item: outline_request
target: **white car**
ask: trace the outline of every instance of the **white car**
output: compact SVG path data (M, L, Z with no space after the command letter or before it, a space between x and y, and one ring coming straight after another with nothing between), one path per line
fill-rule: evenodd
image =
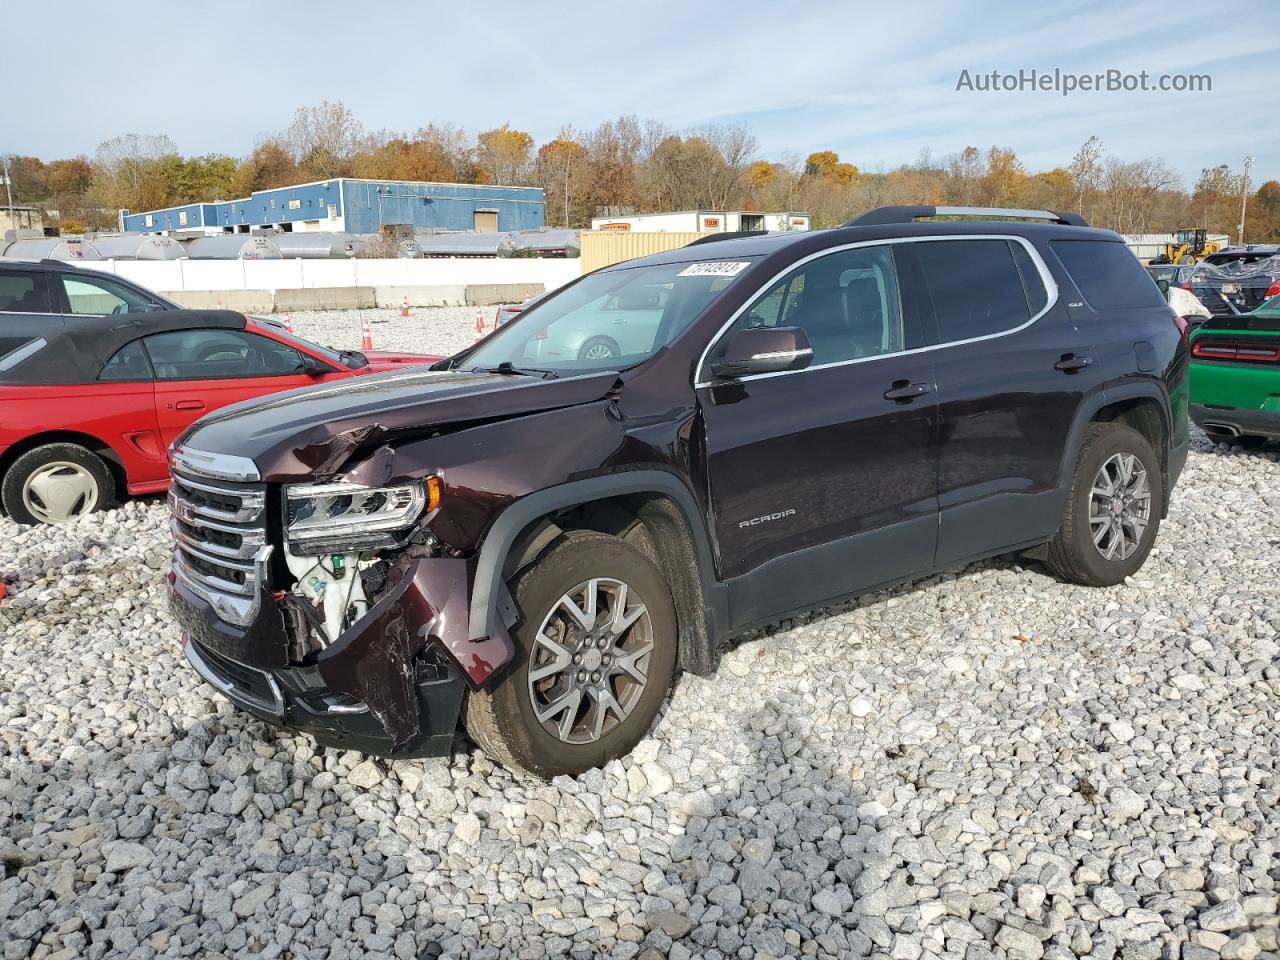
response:
M560 318L532 338L526 349L526 356L532 361L543 359L575 359L593 361L608 361L650 352L671 291L671 284L625 287L599 298Z

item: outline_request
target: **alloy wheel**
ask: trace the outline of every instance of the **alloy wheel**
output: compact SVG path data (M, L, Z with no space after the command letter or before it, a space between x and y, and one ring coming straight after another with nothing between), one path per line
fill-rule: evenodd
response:
M648 682L649 659L654 649L653 628L648 610L623 581L602 577L583 581L562 595L547 614L538 631L529 664L528 685L530 700L538 721L548 733L565 743L591 743L612 731L630 715Z
M42 523L61 523L92 512L97 506L99 494L97 482L84 466L68 461L55 461L41 466L29 475L22 489L23 503L27 510Z
M1148 475L1141 461L1134 454L1116 453L1104 462L1095 476L1090 494L1089 519L1093 544L1104 559L1115 561L1127 560L1138 550L1145 530L1151 518L1152 498Z
M607 344L595 344L586 350L585 354L585 358L591 360L598 360L609 359L613 357L613 351Z

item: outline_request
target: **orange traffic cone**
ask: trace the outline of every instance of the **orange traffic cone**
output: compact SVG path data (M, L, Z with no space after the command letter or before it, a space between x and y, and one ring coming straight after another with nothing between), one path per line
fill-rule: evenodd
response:
M284 320L284 326L286 333L293 334L293 329L290 315L286 313Z
M366 351L373 349L373 345L368 318L365 316L361 316L361 327L362 337L361 350Z
M405 295L402 301L402 305L400 314L402 318L409 318L409 307L407 299L407 295Z
M485 334L485 322L481 308L477 306L475 320L476 341L481 340Z

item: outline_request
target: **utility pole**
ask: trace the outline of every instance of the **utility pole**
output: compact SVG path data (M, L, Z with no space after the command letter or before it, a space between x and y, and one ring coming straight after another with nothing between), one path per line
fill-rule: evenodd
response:
M567 229L569 225L569 178L571 158L566 150L565 163L564 190L564 225Z
M1238 245L1244 245L1244 233L1249 175L1250 168L1256 159L1251 156L1244 157L1244 170L1242 180L1241 207L1240 220L1238 226Z
M13 198L12 193L10 169L10 159L7 154L3 156L4 181L6 188L8 212L10 228L17 230L17 225L14 219Z

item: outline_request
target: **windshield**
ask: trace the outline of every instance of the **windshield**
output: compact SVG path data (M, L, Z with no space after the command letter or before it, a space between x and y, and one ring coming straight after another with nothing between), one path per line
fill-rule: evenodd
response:
M336 364L341 365L345 363L339 353L329 348L314 343L283 330L272 329L272 335L282 340L314 353Z
M639 364L680 335L717 298L742 275L757 257L738 257L731 260L711 260L617 269L593 274L525 311L459 364L464 369L491 370L505 364L517 369L564 374L623 368Z

